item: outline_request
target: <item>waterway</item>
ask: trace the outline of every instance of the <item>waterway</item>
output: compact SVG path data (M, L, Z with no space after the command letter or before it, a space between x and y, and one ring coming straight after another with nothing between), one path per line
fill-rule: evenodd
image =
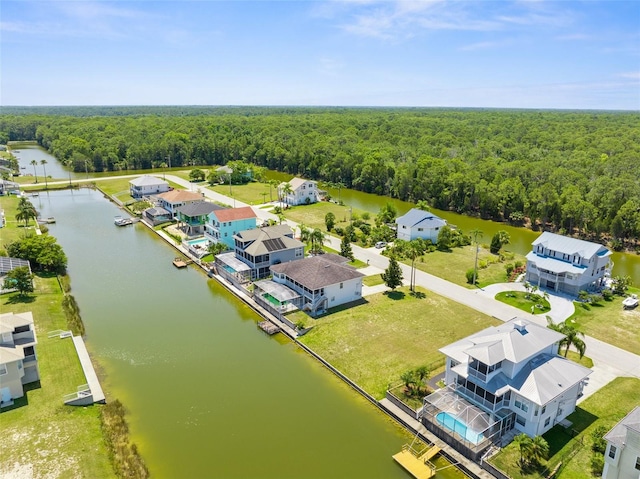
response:
M55 216L58 222L49 227L67 253L73 293L78 302L87 332L87 346L99 365L108 400L120 398L127 407L132 435L155 478L209 477L240 478L405 478L409 477L391 458L411 436L286 338L279 336L270 337L256 329L257 314L195 268L176 270L171 264L175 251L142 225L117 228L112 219L121 212L96 191L84 189L42 193L32 200L43 216ZM450 467L437 476L443 478L463 478L460 472Z
M479 239L481 243L489 244L494 234L502 229L510 234L510 242L504 249L524 255L531 251L531 244L541 233L526 228L513 226L498 222L476 218L452 212L431 208L430 211L444 219L450 224L455 226L467 233L477 229L483 233ZM345 188L337 189L321 184L322 189L327 190L335 200L339 199L345 203L345 216L349 216L349 207L360 210L369 212L372 216L376 214L388 203L392 204L396 209L399 217L409 211L415 204L383 196L376 195ZM612 257L614 264L612 275L631 276L634 285L640 285L640 255L629 253L613 252ZM278 181L287 181L291 179L292 175L284 173L269 171L267 176Z
M37 177L39 183L45 183L45 170L47 178L58 179L79 178L78 174L71 172L60 162L43 148L34 143L19 143L11 146L12 152L17 159L20 167L20 171L22 175L28 175ZM37 164L34 172L34 166L30 163L35 160ZM42 160L48 161L45 165L40 164Z

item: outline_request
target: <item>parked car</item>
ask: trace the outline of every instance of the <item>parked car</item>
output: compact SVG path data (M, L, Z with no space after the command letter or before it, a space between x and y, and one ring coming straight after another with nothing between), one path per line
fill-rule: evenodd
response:
M385 248L387 245L387 243L383 241L380 241L375 244L375 248L380 249Z

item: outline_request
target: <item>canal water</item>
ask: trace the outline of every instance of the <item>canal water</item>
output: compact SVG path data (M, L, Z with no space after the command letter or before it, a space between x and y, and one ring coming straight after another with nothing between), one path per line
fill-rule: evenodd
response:
M21 174L26 175L37 176L38 183L45 183L45 171L50 180L64 180L69 178L70 175L72 179L79 177L76 173L70 171L66 168L56 158L51 155L44 149L36 144L24 143L19 143L11 147L11 151L18 160ZM30 163L34 160L38 163L35 167ZM48 161L45 165L40 164L42 160Z
M171 265L175 252L141 224L117 228L112 219L121 212L98 192L86 189L42 193L32 200L43 216L55 216L57 223L48 226L68 255L72 291L78 302L87 332L87 346L99 365L108 399L120 398L127 407L132 435L155 478L372 478L405 478L410 477L390 458L412 437L290 341L280 336L268 337L256 327L257 315L218 284L194 268L178 270ZM436 477L461 479L462 473L450 467Z

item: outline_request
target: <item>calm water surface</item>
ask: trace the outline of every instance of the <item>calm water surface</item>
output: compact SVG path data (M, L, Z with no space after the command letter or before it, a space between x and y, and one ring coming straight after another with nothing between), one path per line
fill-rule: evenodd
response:
M50 228L68 254L73 293L77 300L86 326L88 348L101 365L108 399L120 398L128 408L132 434L154 477L163 478L237 477L242 478L407 478L407 474L390 458L410 438L401 429L285 338L266 336L256 328L257 315L196 269L176 270L171 264L175 252L141 225L118 228L112 223L119 210L95 191L83 190L42 193L33 201L44 216L55 216L58 222ZM445 477L462 477L461 473L448 468Z

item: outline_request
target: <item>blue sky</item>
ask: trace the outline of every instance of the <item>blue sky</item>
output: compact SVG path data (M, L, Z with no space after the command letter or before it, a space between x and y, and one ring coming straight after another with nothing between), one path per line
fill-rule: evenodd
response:
M551 108L640 110L640 1L455 1L433 0L411 1L120 1L56 1L2 0L0 15L1 78L0 105L308 105Z

